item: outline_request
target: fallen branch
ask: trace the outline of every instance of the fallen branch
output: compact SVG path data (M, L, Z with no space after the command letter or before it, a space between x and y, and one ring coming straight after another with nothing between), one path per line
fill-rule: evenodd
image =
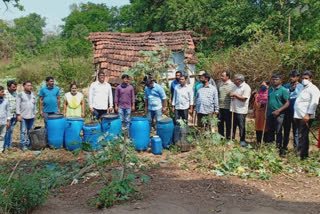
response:
M8 179L7 183L9 183L9 182L11 179L18 166L21 161L20 159L16 164Z
M95 164L91 164L93 165L90 165L81 169L78 174L74 176L72 181L70 185L72 185L78 183L78 178L89 170L95 166Z

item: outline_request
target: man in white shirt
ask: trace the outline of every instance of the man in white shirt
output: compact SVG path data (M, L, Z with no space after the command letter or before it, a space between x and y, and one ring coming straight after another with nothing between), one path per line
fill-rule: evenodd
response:
M105 82L105 76L104 72L100 71L98 74L98 81L93 82L90 87L89 92L89 102L90 112L98 119L104 114L109 112L109 113L113 111L113 99L111 86L109 83Z
M179 79L179 84L175 86L174 90L172 103L173 109L172 109L175 115L175 119L174 120L175 124L177 124L177 120L180 119L184 120L186 124L188 120L188 110L190 114L192 114L193 108L193 90L190 86L186 84L187 78L186 76L182 75Z
M309 149L309 129L315 117L315 112L317 108L319 101L320 92L318 88L312 83L312 74L309 70L302 73L302 85L305 86L297 98L294 107L294 118L296 125L298 128L299 137L298 142L298 148L297 150L300 155L300 159L305 159L308 157Z
M236 131L237 126L239 126L240 138L240 143L242 147L247 147L247 142L246 144L245 139L246 129L245 131L246 116L248 112L249 101L251 94L251 89L249 85L245 83L245 79L243 75L241 74L236 74L234 78L234 82L235 86L233 88L231 93L230 94L231 102L230 107L230 111L234 114L232 139L236 138L235 137Z

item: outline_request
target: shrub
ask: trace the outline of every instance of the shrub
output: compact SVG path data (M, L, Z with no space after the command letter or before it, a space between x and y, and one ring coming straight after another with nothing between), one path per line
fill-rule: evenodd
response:
M257 88L262 80L271 80L272 74L279 73L283 75L285 81L286 81L291 70L296 69L301 72L308 69L314 73L314 80L316 84L320 85L319 77L320 73L320 40L314 40L313 42L297 41L291 43L278 41L278 38L270 34L257 34L250 42L246 43L239 47L235 48L231 48L222 52L217 52L213 55L207 58L201 54L199 54L202 68L207 68L213 77L219 77L219 74L223 71L231 71L233 74L240 73L246 76L246 80L252 88Z
M8 183L8 176L9 175L5 174L0 176L0 195L1 193L0 202L0 213L25 213L44 203L47 197L48 193L47 188L45 184L41 182L41 179L37 176L27 175L16 177L12 177Z

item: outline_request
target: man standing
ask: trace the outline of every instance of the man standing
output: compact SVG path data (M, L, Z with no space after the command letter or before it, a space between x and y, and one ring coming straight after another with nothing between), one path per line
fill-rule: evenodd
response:
M39 102L40 115L44 118L45 125L46 127L47 123L48 115L56 113L60 113L60 92L59 88L54 85L54 78L50 76L46 78L46 86L40 89L39 96L40 97Z
M248 111L249 101L251 94L251 89L249 85L245 82L245 77L241 74L237 74L234 78L234 86L231 93L230 94L231 101L230 108L234 115L232 116L234 117L233 121L233 125L232 130L233 128L232 139L236 138L235 137L237 125L239 127L240 137L240 144L243 148L247 146L246 140L245 142L246 131L245 126L246 122L246 118Z
M294 105L297 98L303 89L303 85L299 83L299 79L300 75L298 71L295 70L290 73L290 83L285 84L284 87L289 91L290 103L288 108L286 109L283 124L284 131L283 144L285 150L287 150L287 147L289 143L289 139L291 127L292 126L294 141L294 147L296 150L298 143L298 131L293 119L294 113Z
M10 111L10 116L11 120L10 123L10 127L7 129L5 137L5 146L4 144L5 149L10 148L12 145L12 133L17 121L16 110L16 103L17 91L16 93L17 87L17 83L14 81L12 80L7 82L7 90L5 92L4 100L5 98L8 102Z
M193 108L193 92L192 88L188 85L186 84L187 78L187 77L182 75L180 78L179 82L180 84L175 87L174 95L173 97L172 104L175 117L174 123L177 124L177 120L180 119L184 120L184 121L187 125L188 121L188 110L190 114L192 114Z
M319 101L320 90L312 83L312 74L309 70L302 73L302 84L304 88L296 100L294 107L294 117L295 123L298 128L299 137L298 142L298 149L297 149L300 154L300 159L307 159L309 152L309 129L315 117L315 112L317 108Z
M122 75L122 84L121 84L116 87L115 94L115 112L119 112L120 118L122 122L124 127L128 129L129 128L131 111L135 111L135 97L134 88L129 84L129 80L130 78L127 74L123 74L125 75Z
M282 135L282 127L284 116L284 110L289 107L289 94L288 90L284 88L281 84L281 75L279 74L274 74L272 77L272 87L269 88L268 93L267 119L268 132L269 138L268 136L267 142L273 142L276 134L276 144L279 150L280 157L281 156L285 155L285 146L283 142Z
M23 152L27 149L27 146L30 146L29 133L33 126L37 110L36 109L36 98L33 92L32 91L32 83L29 81L27 81L23 83L24 91L17 95L17 104L16 108L17 112L17 119L20 123L20 147Z
M209 83L210 79L210 75L206 73L199 78L203 81L202 82L203 86L198 89L196 96L196 107L198 122L198 126L199 126L203 127L204 125L202 122L202 118L206 116L210 116L213 113L218 114L219 112L219 108L218 93L216 87L213 86Z
M105 76L104 72L100 71L99 73L98 71L98 80L92 83L89 90L89 103L90 111L94 116L96 119L100 119L100 118L103 114L112 112L113 108L113 100L112 91L111 87L109 83L105 82Z
M4 99L4 89L1 85L0 88L0 153L4 152L4 143L6 130L10 127L10 115L11 115L9 106L8 101Z
M170 90L171 94L170 102L172 102L174 94L175 87L178 85L179 85L179 81L181 76L182 76L182 72L181 71L177 71L175 74L175 78L176 78L175 80L171 82Z
M162 115L166 110L166 95L164 89L159 85L152 80L148 79L146 82L145 93L145 112L147 112L147 114L150 125L152 125L153 120L155 117L156 121L157 121L161 119Z
M230 72L222 72L220 77L221 81L218 85L219 105L219 114L218 119L219 117L218 130L219 134L226 137L229 141L231 134L231 118L230 105L231 101L230 94L231 93L234 86L233 82L230 79ZM224 127L226 127L226 132L224 132Z
M203 70L199 72L199 79L195 84L194 96L196 96L198 89L202 87L203 85L203 80L201 80L203 74L207 73L207 72ZM215 87L216 87L215 81L210 77L209 84L210 84Z

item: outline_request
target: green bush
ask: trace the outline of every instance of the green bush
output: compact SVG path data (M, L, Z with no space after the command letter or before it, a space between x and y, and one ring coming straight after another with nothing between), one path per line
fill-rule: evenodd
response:
M0 195L1 193L0 202L0 213L26 213L45 202L48 194L48 190L46 184L42 182L39 176L29 175L25 175L17 177L12 177L8 183L8 179L9 175L5 174L6 175L0 175Z
M12 168L11 163L3 163L0 167L0 213L28 213L32 210L45 202L50 192L58 193L54 190L68 183L79 170L79 164L73 163L68 167L61 166L55 163L56 169L38 168L35 164L35 168L23 167L21 163L20 166L15 172L9 181L10 174L8 170Z
M304 41L286 42L279 41L279 40L276 36L269 34L256 34L254 38L250 41L237 48L231 48L220 52L216 52L210 56L205 56L199 53L198 55L200 64L197 66L208 70L214 78L218 79L222 71L230 71L234 74L239 73L245 75L247 81L253 89L258 87L261 81L271 79L272 74L279 73L283 75L286 82L288 78L289 73L292 69L296 69L300 71L309 70L313 72L314 76L313 80L318 85L320 85L319 77L320 75L320 40L315 40L311 42Z
M250 145L246 148L242 148L239 143L233 141L221 140L222 137L217 133L212 134L210 131L204 131L199 135L198 130L191 130L187 140L194 142L196 149L190 152L189 160L196 160L197 167L200 168L209 170L219 176L228 175L235 175L243 178L247 178L270 179L274 174L287 173L303 172L309 175L320 176L320 158L320 151L314 151L310 152L310 157L306 160L302 161L296 156L295 152L289 152L286 159L279 157L279 152L275 144L268 144L255 149ZM217 118L207 120L216 127Z
M136 190L134 186L135 177L132 173L125 178L121 180L116 177L113 178L99 193L98 197L93 199L89 200L89 203L96 206L97 208L110 207L117 203L128 200L132 197L133 197L136 192Z

